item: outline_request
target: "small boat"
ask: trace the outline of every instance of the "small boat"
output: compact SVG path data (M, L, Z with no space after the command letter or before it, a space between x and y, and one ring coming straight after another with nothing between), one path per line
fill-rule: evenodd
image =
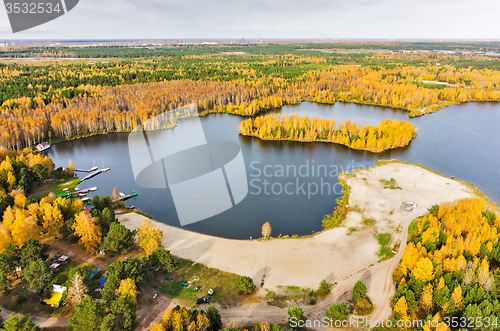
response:
M102 157L102 167L101 172L106 172L110 170L110 169L109 167L105 167L104 165L104 161Z
M135 209L135 206L131 205L133 206L128 207L131 209Z
M88 196L84 193L79 193L78 197L79 196L80 197L84 197Z
M119 193L120 197L125 197L126 195L124 193L120 192Z
M82 201L87 201L92 200L88 197L85 197L80 200Z
M90 167L90 171L94 171L98 170L98 168L95 164L95 158L94 160L94 165L91 169Z
M64 188L63 191L68 191L70 189L68 188Z
M94 186L94 187L89 188L88 190L91 191L97 191L98 189L98 188Z
M81 190L80 193L87 193L91 191L88 189L84 189L86 190Z

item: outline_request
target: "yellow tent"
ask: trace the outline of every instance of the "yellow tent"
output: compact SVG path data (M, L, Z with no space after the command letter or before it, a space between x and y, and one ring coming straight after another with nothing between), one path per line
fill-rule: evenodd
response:
M56 292L52 292L52 294L51 298L43 300L43 301L49 305L59 305L62 300L62 297L63 293Z
M51 298L43 300L46 304L50 305L54 305L58 306L61 303L62 299L63 293L66 289L67 288L59 285L53 285L53 289L52 293Z

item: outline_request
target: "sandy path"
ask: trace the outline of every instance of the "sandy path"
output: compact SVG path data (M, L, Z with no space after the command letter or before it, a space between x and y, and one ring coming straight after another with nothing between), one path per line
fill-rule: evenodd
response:
M164 232L163 245L175 255L225 271L252 277L257 285L264 278L264 288L275 288L279 285L292 285L316 289L322 279L337 284L329 296L314 306L309 306L304 309L309 318L322 318L330 304L347 299L355 282L360 278L367 284L368 294L376 306L371 319L387 318L392 314L388 304L393 293L392 272L397 265L404 249L408 226L414 218L425 214L431 205L473 196L471 189L461 183L433 173L417 166L398 163L389 163L384 165L360 171L347 179L351 189L349 204L352 210L341 227L323 232L311 238L261 241L244 241L219 238L187 231L160 223L156 223ZM270 322L281 322L286 319L286 310L267 306L266 304L251 304L220 312L225 321L233 321L243 324L263 320ZM378 264L376 252L381 248L374 237L375 233L390 233L392 237L391 248L397 243L401 244L396 257ZM134 212L117 216L121 223L130 228L135 228L144 217ZM381 179L390 180L393 177L401 189L384 189ZM417 202L416 208L410 212L399 210L403 201ZM375 224L364 225L362 219L373 219ZM357 228L355 232L348 234L351 227Z

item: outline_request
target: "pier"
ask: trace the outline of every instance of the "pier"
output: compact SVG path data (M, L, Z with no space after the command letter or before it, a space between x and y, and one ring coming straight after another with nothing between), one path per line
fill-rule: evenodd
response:
M97 170L91 173L83 178L82 179L81 181L83 182L84 181L94 177L99 174L103 172L102 169L101 170Z
M139 194L133 190L131 194L122 196L121 196L117 199L111 201L113 202L120 201L124 201L137 196Z
M83 172L90 173L91 171L92 170L78 169L74 169L74 172Z

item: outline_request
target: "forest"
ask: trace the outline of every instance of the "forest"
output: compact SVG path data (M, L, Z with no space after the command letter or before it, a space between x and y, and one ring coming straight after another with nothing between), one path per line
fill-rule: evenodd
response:
M251 69L230 69L242 75L254 75L252 79L241 79L226 81L180 79L149 83L108 87L89 85L78 87L86 92L83 96L72 98L56 97L46 106L41 96L33 99L26 97L4 101L0 117L0 145L9 148L20 148L53 138L67 139L101 133L131 131L135 126L156 115L188 104L195 104L200 113L220 112L245 116L251 116L266 110L307 100L331 104L337 101L361 103L393 107L407 110L411 116L417 116L452 104L469 101L500 101L500 72L487 70L478 71L471 68L458 71L452 68L398 66L392 69L366 67L351 65L340 65L326 70L310 71L292 80L278 77L257 77ZM418 84L414 82L433 81L445 81L447 86L437 89L431 84Z
M214 53L203 47L172 50L172 56L132 59L90 60L23 63L9 61L0 64L0 130L0 146L18 149L31 146L39 141L54 139L68 139L102 133L130 131L137 125L158 114L185 105L195 103L200 114L221 112L245 116L252 116L262 111L307 100L325 103L338 101L385 106L407 110L410 116L418 116L457 103L472 101L500 101L500 71L487 69L459 68L455 66L461 58L457 55L426 54L345 54L298 50L292 51L290 46L269 46L263 54L257 53L258 48L249 48L255 53L241 55ZM266 54L274 47L283 54ZM113 49L109 51L130 51L122 48ZM489 62L498 62L490 58Z
M500 221L482 198L466 198L453 203L445 203L431 207L428 214L415 220L410 227L408 244L393 278L399 283L391 303L396 319L411 320L439 319L441 325L435 330L449 330L448 325L457 330L500 330L498 318L500 311L500 251L499 236L497 230L500 225ZM425 331L430 330L429 326L424 328Z
M327 142L339 144L355 149L376 152L407 146L415 135L415 130L412 123L401 120L385 120L376 126L371 125L363 126L349 120L340 123L336 126L335 119L329 120L324 118L320 119L317 117L311 119L306 116L301 117L296 114L288 115L272 114L274 115L259 116L254 119L250 118L241 122L240 127L240 134L247 136L252 136L264 140L286 140L306 142Z

